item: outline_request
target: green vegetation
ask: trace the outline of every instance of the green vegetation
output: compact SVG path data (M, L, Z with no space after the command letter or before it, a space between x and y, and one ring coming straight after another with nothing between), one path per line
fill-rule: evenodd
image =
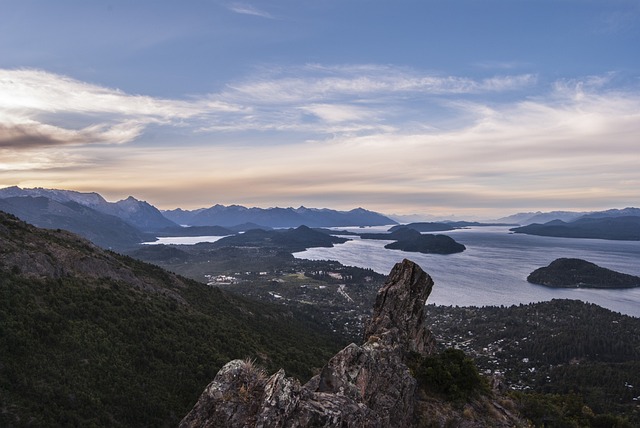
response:
M29 422L35 426L75 425L80 426L172 426L185 414L222 365L234 358L253 358L272 370L283 367L291 374L303 379L308 378L340 347L311 321L296 313L254 303L193 283L182 293L188 304L182 304L169 297L148 295L120 283L109 281L86 281L69 278L57 280L26 280L15 275L4 275L0 283L0 407L7 410L0 417L0 426Z
M328 334L326 326L352 338L359 337L372 301L384 277L369 270L342 266L338 262L300 260L276 245L259 248L217 248L213 245L144 247L139 254L171 269L201 279L207 274L237 275L240 281L225 286L228 290L281 305L259 303L167 272L156 266L100 249L64 231L38 230L12 216L0 215L0 426L174 426L185 415L221 366L234 358L250 358L271 372L281 367L302 380L308 378L344 345L344 340ZM513 307L459 308L428 305L428 324L443 348L441 354L409 362L424 393L457 403L483 395L487 387L477 371L488 373L505 386L517 390L512 394L522 412L538 426L567 427L619 427L640 426L638 403L640 399L640 320L577 301L557 300Z
M311 317L295 309L254 302L169 273L155 266L99 249L67 233L36 229L12 217L0 214L0 426L121 426L175 426L191 407L222 365L235 358L250 358L271 371L283 367L290 374L306 381L343 345ZM48 270L51 262L56 269Z
M640 426L640 415L637 398L640 394L640 319L618 314L592 304L569 300L555 300L548 302L508 307L467 308L427 306L432 329L440 343L461 348L474 359L481 372L490 372L505 384L517 390L524 406L541 407L550 414L573 418L562 412L564 399L572 395L578 396L597 418L590 421L591 425L563 425L554 417L558 424L549 426L617 426L597 424L611 416L628 420L632 426Z
M481 377L472 359L466 356L464 352L458 349L448 348L436 355L423 357L414 355L410 363L414 376L418 381L419 386L426 392L435 393L451 401L466 401L479 395L489 393L489 388L485 379Z
M519 409L523 415L531 421L536 427L563 428L633 428L633 426L627 418L611 414L595 414L592 409L585 404L581 396L573 393L564 395L531 393L513 393L512 396L519 405Z

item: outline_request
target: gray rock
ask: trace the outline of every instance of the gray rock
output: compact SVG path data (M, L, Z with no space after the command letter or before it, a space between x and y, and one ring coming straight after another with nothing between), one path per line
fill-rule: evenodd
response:
M244 427L274 428L321 427L362 428L414 427L424 423L426 416L432 426L443 426L452 422L468 427L487 426L486 418L481 421L466 420L447 403L421 401L416 381L406 363L408 354L430 355L436 351L435 340L425 325L426 312L424 306L433 286L433 280L416 264L405 259L393 268L385 285L379 290L372 317L365 330L365 341L362 345L350 344L332 358L317 376L303 386L295 379L286 377L283 369L268 378L248 361L234 360L223 367L205 390L192 410L181 422L180 428L199 427L237 428ZM508 415L493 426L513 426L513 419Z

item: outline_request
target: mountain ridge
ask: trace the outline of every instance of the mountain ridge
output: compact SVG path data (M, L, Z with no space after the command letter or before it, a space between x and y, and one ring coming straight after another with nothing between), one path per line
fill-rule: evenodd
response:
M565 222L571 222L578 219L588 217L599 218L608 217L631 216L640 216L640 208L630 207L620 209L615 208L599 211L556 211L544 212L540 211L534 212L526 212L518 213L497 219L495 222L515 223L524 226L535 223L546 223L555 220L561 220Z
M242 223L252 223L266 227L296 227L304 225L310 227L364 226L394 225L395 221L382 214L364 209L360 207L347 211L342 211L325 208L309 208L302 206L298 208L283 208L279 207L263 208L253 207L249 208L239 205L226 205L216 204L209 208L204 208L191 211L180 209L162 211L163 215L175 222L183 225L202 226L211 226L216 225L226 227L232 227Z
M36 226L49 229L63 229L80 235L105 248L124 248L136 246L141 242L153 239L153 236L144 233L119 217L101 212L73 201L59 202L44 196L14 196L0 200L0 210L14 215Z
M584 216L570 222L565 222L561 220L553 220L543 224L534 223L529 225L510 229L513 233L519 233L543 236L571 238L603 239L616 240L625 240L636 241L640 240L640 216L607 216L603 217L595 216Z
M128 250L145 242L153 241L160 236L193 236L198 233L224 235L253 228L284 228L301 227L362 226L392 224L396 222L380 214L360 208L349 211L339 211L326 208L319 209L303 207L296 208L247 208L240 205L225 206L217 204L210 208L188 211L180 209L162 212L148 202L139 200L132 196L116 202L109 202L99 194L94 192L86 193L68 190L37 188L23 188L14 186L0 189L0 209L40 227L68 230L81 235L104 248ZM179 226L192 223L190 228ZM166 217L173 217L174 221Z
M157 208L145 201L141 201L131 196L116 202L108 202L99 194L95 192L80 192L68 190L37 188L21 188L17 186L0 189L0 199L15 197L44 197L60 203L73 202L93 209L104 214L116 216L143 232L154 231L168 227L174 227L178 225L165 217Z

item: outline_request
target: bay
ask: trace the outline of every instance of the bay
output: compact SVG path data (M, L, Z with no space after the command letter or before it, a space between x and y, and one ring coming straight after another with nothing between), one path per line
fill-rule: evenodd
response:
M314 248L293 254L297 257L316 260L335 260L345 265L370 268L379 273L388 274L394 264L406 258L415 262L431 275L436 283L428 302L440 305L475 306L493 306L523 304L560 298L575 299L593 303L620 313L640 317L640 288L608 290L596 289L557 289L528 283L525 278L534 270L547 265L559 257L581 258L606 268L633 275L640 276L640 241L619 241L544 237L510 233L508 227L476 227L444 232L468 248L462 253L447 255L424 254L385 249L384 245L392 241L364 240L348 235L351 241L328 248ZM360 233L386 231L388 227L341 229Z

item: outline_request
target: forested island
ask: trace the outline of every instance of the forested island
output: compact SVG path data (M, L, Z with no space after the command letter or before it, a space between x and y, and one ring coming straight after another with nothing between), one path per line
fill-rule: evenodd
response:
M452 254L464 251L466 247L447 235L441 235L423 234L414 229L406 227L394 228L391 233L373 233L361 234L361 239L395 240L395 242L385 245L385 248L405 251L410 252L416 252L428 254Z
M555 260L550 265L535 270L527 277L527 281L533 283L552 287L565 288L631 288L640 286L640 277L618 272L598 266L595 264L581 259L571 258L560 258Z

